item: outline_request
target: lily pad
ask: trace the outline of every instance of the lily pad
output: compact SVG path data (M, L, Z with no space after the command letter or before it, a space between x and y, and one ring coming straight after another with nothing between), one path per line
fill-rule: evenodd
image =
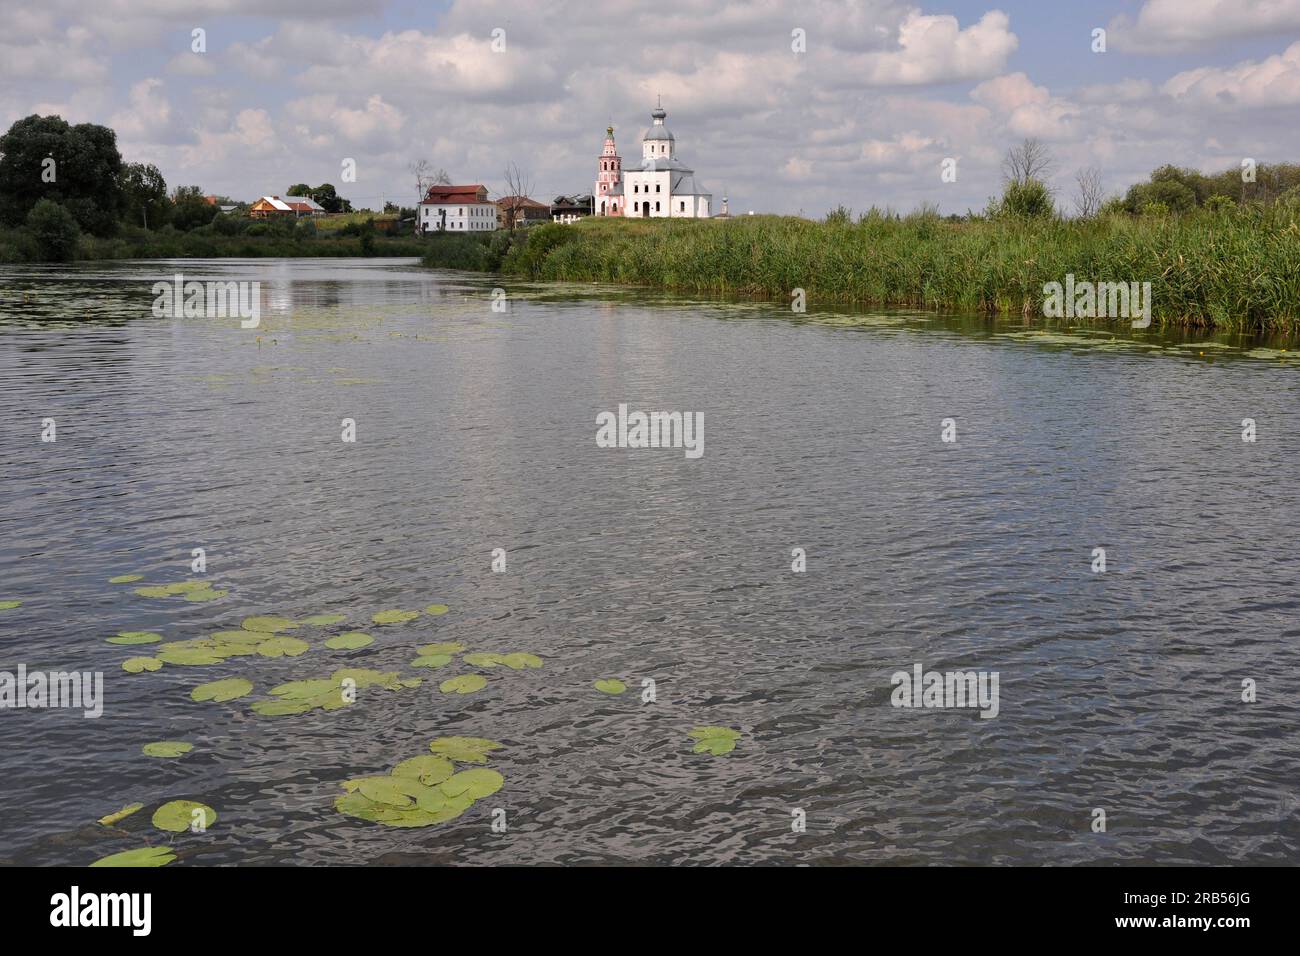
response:
M254 686L252 682L243 678L229 678L198 685L191 692L191 699L200 702L204 701L225 702L243 697L252 692Z
M360 632L348 632L327 639L324 643L327 648L352 650L368 646L374 642L374 637Z
M193 645L186 642L172 642L171 646L164 644L155 653L155 658L165 664L188 666L201 666L221 663L222 655L214 654L211 649L200 645Z
M434 786L450 778L454 772L454 765L446 757L434 755L423 755L404 760L393 769L392 775L414 779L427 786Z
M467 794L451 796L442 791L440 787L427 789L417 800L416 804L420 811L429 814L431 823L445 822L461 815L473 805L474 799Z
M187 742L179 741L158 741L143 745L142 752L148 756L164 758L172 758L179 757L193 750L193 745Z
M465 645L459 642L445 642L426 645L419 648L419 653L423 656L429 656L443 654L452 654L459 653L465 650Z
M424 609L424 613L435 616L441 615L446 613L450 610L449 606L442 604L431 604Z
M450 798L465 795L478 800L500 790L504 782L502 775L496 771L486 768L471 768L457 772L439 785L439 789Z
M740 732L724 727L708 726L694 728L688 735L697 740L692 752L699 753L707 752L716 756L728 753L735 749L736 740L741 736Z
M415 800L425 789L418 779L400 776L387 775L361 778L347 781L343 784L346 789L359 792L373 802L400 807L414 806Z
M280 616L269 615L265 616L255 616L244 619L241 623L241 627L245 630L259 632L273 633L281 631L294 629L298 627L298 623L290 619Z
M140 645L157 643L162 640L162 635L155 632L121 632L107 640L107 643L115 645Z
M287 656L294 657L299 656L307 652L310 646L307 642L296 638L284 636L278 636L271 639L264 641L257 645L257 653L262 656L269 657L276 657Z
M130 657L121 664L123 670L129 673L139 673L145 671L157 671L163 666L163 662L155 657Z
M623 681L616 679L601 679L594 682L593 686L598 690L604 693L612 695L618 695L623 693L627 690L627 686Z
M386 610L375 613L372 617L373 622L380 625L405 622L420 617L419 611L396 610Z
M190 830L195 811L201 812L204 828L210 827L217 818L216 812L211 808L198 802L186 800L175 800L167 803L158 808L153 815L152 822L155 827L166 831L178 833Z
M189 594L211 589L212 585L209 581L201 579L195 579L191 580L178 582L163 586L163 589L170 595L174 595Z
M185 593L184 596L185 600L193 602L199 602L219 599L228 595L228 590L201 589Z
M323 613L303 618L300 623L313 626L327 626L342 622L346 619L346 615L339 613Z
M464 656L463 660L468 664L474 666L488 668L497 666L500 662L499 655L492 653L476 652Z
M431 668L435 668L444 666L452 661L451 655L445 654L436 654L432 655L424 655L412 661L410 667Z
M126 584L135 582L143 579L143 575L137 574L123 574L108 579L108 583L113 584Z
M155 847L144 847L112 854L88 864L92 867L160 867L175 860L176 856L170 847L162 846Z
M134 593L142 597L155 598L165 598L171 596L172 592L165 586L150 585L138 587L134 589Z
M482 675L472 674L467 674L450 678L442 682L438 688L444 693L452 693L464 695L476 692L486 686L487 681Z
M315 708L314 704L309 701L299 700L261 700L252 704L252 711L264 716L287 716L305 713Z
M543 664L542 658L530 653L516 652L498 656L498 662L514 670L542 668Z
M0 610L7 610L14 609L22 605L22 601L18 600L4 600L0 602Z
M432 753L461 763L486 763L490 752L504 747L502 743L482 738L453 736L437 738L429 743L429 748Z
M119 810L100 818L97 823L106 826L112 826L143 808L145 804L139 803L133 803L123 807Z

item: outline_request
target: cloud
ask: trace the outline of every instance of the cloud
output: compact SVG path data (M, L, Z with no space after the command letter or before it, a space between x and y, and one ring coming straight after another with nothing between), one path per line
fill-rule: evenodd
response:
M913 10L898 28L898 50L861 55L856 66L850 66L845 73L873 85L910 85L944 83L985 78L996 74L1004 67L1008 56L1018 47L1018 38L1009 30L1009 19L1005 13L995 10L987 13L973 26L961 30L957 17L944 15L925 15Z
M1146 0L1134 21L1125 14L1111 19L1107 29L1107 40L1112 49L1124 52L1153 53L1176 53L1206 48L1225 41L1256 37L1271 37L1300 30L1300 0Z
M1179 73L1164 83L1162 91L1175 99L1205 107L1234 108L1263 108L1292 107L1300 105L1300 42L1296 42L1281 53L1258 62L1246 61L1229 68L1204 67Z

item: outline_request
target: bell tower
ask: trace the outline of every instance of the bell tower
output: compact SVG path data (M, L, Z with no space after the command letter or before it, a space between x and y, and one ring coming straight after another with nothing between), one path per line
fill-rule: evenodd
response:
M621 158L618 154L614 136L614 129L612 125L607 128L607 133L602 152L598 161L598 171L593 198L594 210L595 215L621 215L622 196L621 191Z

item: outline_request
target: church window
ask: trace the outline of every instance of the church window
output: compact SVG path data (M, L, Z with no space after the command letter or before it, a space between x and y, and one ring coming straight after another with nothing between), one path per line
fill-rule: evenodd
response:
M660 209L660 203L656 200L655 207L655 211L659 211Z

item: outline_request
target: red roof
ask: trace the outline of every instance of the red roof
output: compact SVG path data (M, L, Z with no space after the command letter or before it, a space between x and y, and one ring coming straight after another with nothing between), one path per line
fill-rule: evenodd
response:
M485 202L487 190L485 186L478 184L469 185L435 185L428 188L423 202L444 204L455 203L472 203Z

